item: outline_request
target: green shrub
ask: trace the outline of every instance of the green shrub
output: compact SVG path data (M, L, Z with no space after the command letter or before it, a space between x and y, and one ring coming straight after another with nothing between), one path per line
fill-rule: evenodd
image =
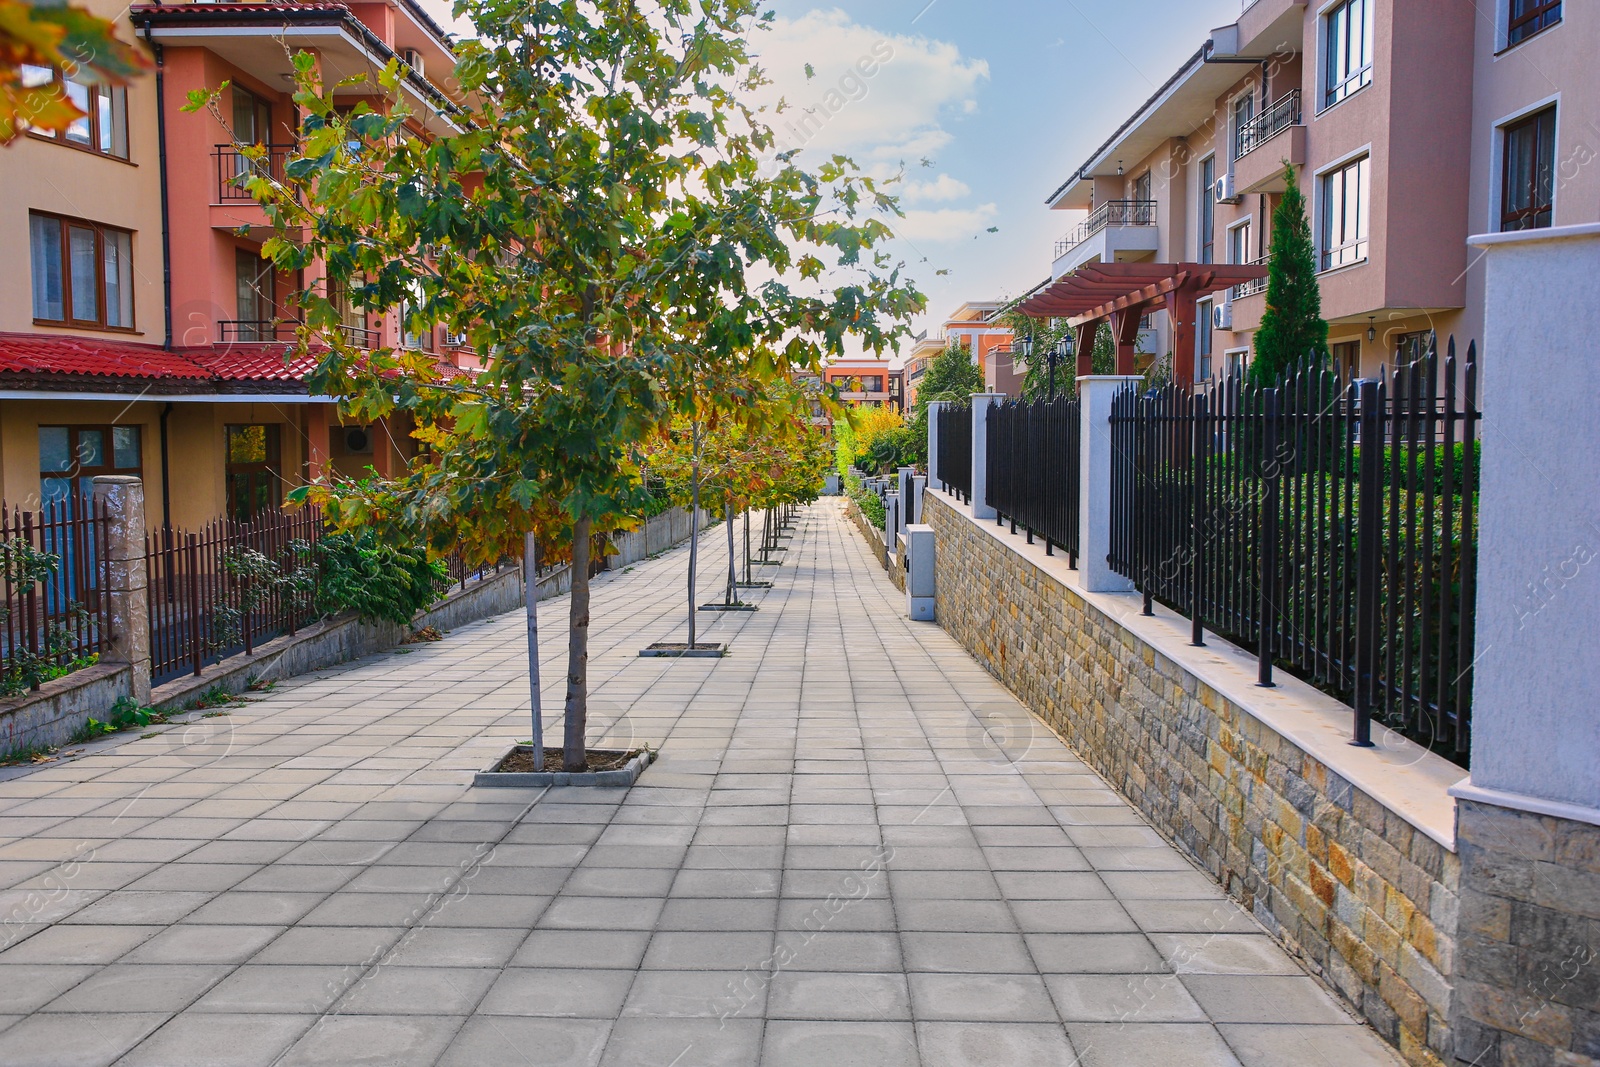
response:
M430 561L423 546L398 546L380 542L370 532L329 534L312 547L319 574L314 601L317 613L327 616L351 610L367 621L381 620L401 625L409 624L416 614L436 601L449 584L444 561Z

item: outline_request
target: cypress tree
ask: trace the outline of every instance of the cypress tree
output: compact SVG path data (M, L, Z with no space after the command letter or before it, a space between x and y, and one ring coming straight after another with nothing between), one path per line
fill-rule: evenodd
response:
M1298 187L1294 166L1288 166L1286 192L1274 213L1265 310L1254 338L1255 353L1249 368L1249 381L1262 385L1277 385L1286 371L1309 357L1320 367L1328 364L1328 326L1322 317L1314 246L1305 200Z

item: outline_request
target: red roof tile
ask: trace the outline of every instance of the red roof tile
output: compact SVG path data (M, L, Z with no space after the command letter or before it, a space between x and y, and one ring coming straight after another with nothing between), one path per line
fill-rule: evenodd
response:
M196 348L185 350L185 355L221 381L298 381L315 366L316 358L308 354L290 360L291 347L281 344L237 344L212 348Z
M205 379L214 377L209 371L176 352L168 352L155 345L127 343L77 336L7 333L0 333L0 372L109 376L127 378L164 378Z

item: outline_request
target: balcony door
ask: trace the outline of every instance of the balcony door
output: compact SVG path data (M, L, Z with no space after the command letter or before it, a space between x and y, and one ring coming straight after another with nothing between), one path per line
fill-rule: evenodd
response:
M236 276L237 312L232 337L222 338L243 341L267 341L273 339L274 281L270 262L262 259L257 251L240 248L236 250Z

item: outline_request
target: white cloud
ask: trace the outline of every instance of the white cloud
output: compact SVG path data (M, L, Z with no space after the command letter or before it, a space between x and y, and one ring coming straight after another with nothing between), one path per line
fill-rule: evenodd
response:
M941 126L945 118L975 112L977 86L990 76L987 61L963 58L957 45L919 37L891 34L855 22L841 10L814 10L797 19L775 18L770 31L754 33L751 44L772 83L762 90L761 102L774 106L781 97L789 108L766 116L783 147L850 154L864 165L880 160L914 162L948 143L953 136ZM804 76L807 63L813 68L814 78Z
M973 208L912 209L905 211L905 218L889 221L897 235L912 242L922 241L939 242L973 238L987 228L998 214L998 206L992 202Z
M958 200L969 195L971 191L967 184L943 172L933 181L908 180L899 189L899 194L904 202L939 201Z

